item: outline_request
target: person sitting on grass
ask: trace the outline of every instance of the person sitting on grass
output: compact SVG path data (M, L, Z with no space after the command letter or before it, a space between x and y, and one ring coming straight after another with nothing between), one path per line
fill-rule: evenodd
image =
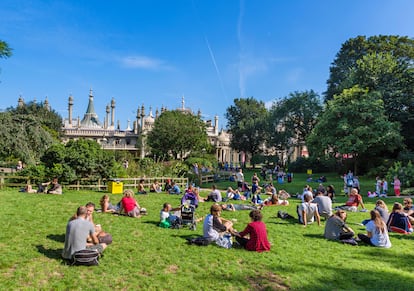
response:
M171 183L171 187L168 191L169 194L177 194L177 195L181 193L181 191L178 185L174 182Z
M213 204L210 208L210 214L206 216L204 220L203 227L203 237L210 242L217 241L221 235L222 235L226 232L233 232L233 224L230 220L226 220L220 217L221 215L222 207L217 204Z
M129 189L128 189L124 191L124 195L121 201L120 213L125 212L126 215L132 217L139 218L141 217L140 208L140 207L137 201L135 200L133 191Z
M100 200L101 212L106 213L113 213L118 211L120 207L119 202L117 205L113 205L109 200L110 200L109 195L106 194L102 196Z
M262 221L262 213L258 210L252 210L249 214L252 221L246 227L242 232L234 232L232 233L235 237L238 243L247 250L261 252L265 251L269 251L271 247L268 240L266 226ZM246 238L247 235L250 238Z
M324 191L322 190L318 190L317 193L316 197L314 198L312 202L317 204L318 208L318 212L320 216L326 218L324 219L328 219L332 214L332 201L329 197L324 195Z
M232 187L228 187L226 193L226 201L233 199L234 200L241 200L246 197L240 194L239 190L237 189L234 190Z
M404 198L403 202L404 206L403 211L406 215L412 224L413 222L414 224L414 209L412 199L407 197L408 198Z
M330 216L327 220L325 226L324 237L329 240L338 240L344 243L355 245L357 244L354 238L355 233L346 223L347 213L343 210L337 210L334 215Z
M160 193L162 191L161 188L161 187L158 181L156 180L151 184L150 188L150 192L155 193Z
M413 229L410 221L404 212L401 203L395 202L393 206L392 211L389 216L389 218L387 223L388 231L400 233L405 234L411 234L413 231Z
M386 225L382 219L379 212L376 210L372 210L370 213L371 219L366 225L367 234L358 234L358 238L363 242L373 246L381 247L386 248L390 248L391 244Z
M222 197L221 193L217 188L215 184L212 185L212 190L207 197L208 198L204 201L222 202Z
M66 230L64 248L62 253L62 257L68 260L72 260L74 253L75 253L81 250L88 249L95 250L102 254L104 250L107 246L105 243L99 243L98 237L96 235L94 226L91 222L86 219L87 214L87 210L85 206L80 206L77 210L76 216L77 218L69 221L67 225ZM92 237L91 238L91 242L87 243L88 236Z
M141 179L139 182L137 194L147 194L147 191L145 190L144 183L144 179Z
M387 223L389 218L389 214L387 206L384 201L379 199L379 200L376 201L376 205L374 209L378 211L384 223ZM365 225L372 219L367 219L361 222L363 223L361 224Z
M37 191L38 193L57 194L62 194L62 187L58 182L58 178L56 177L54 178L53 178L51 182L48 182L39 184L38 191ZM49 189L45 188L50 185Z
M268 195L276 194L277 192L276 188L274 187L272 183L268 183L270 184L266 185L265 190L265 194Z
M359 193L358 195L358 191L356 188L352 188L349 195L347 202L346 201L345 205L337 206L336 209L340 209L349 211L354 212L356 212L357 211L359 206L363 207L362 208L361 211L364 212L368 211L366 210L363 202L362 197Z
M164 203L162 208L160 212L160 226L163 227L168 228L173 225L178 224L180 224L181 219L179 213L181 209L180 207L174 208L173 209L170 203ZM175 213L173 214L170 212L174 211Z
M305 193L304 198L305 202L301 203L298 207L297 210L300 224L301 223L305 228L309 223L313 223L316 218L319 227L320 225L320 217L318 211L317 204L313 203L311 203L312 197L311 195Z

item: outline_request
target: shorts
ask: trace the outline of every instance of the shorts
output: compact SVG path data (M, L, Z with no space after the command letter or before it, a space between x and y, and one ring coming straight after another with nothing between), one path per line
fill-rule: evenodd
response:
M95 245L91 245L86 247L86 249L92 250L96 250L97 251L101 254L102 254L104 249L102 245L101 244L97 244Z

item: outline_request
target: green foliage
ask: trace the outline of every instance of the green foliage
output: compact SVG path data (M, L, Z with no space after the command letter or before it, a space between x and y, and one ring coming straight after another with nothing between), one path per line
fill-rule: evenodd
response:
M322 159L313 157L306 158L304 157L299 157L296 161L292 162L288 165L289 172L306 173L309 168L314 172L324 173L325 172L331 172L335 171L336 172L339 170L337 160L334 158L327 157Z
M15 108L10 108L7 110L13 114L11 115L27 115L34 116L39 121L46 131L48 131L53 137L58 138L60 135L62 127L62 119L60 115L55 111L47 106L44 102L37 103L33 101Z
M5 41L0 40L0 58L7 58L12 56L12 50L9 46Z
M394 177L396 176L400 179L402 188L409 187L414 187L414 166L412 162L410 161L405 165L404 166L402 162L398 161L394 163L392 167L390 167L387 173L387 177L388 181L393 181Z
M42 158L48 173L52 177L57 176L64 181L71 181L83 178L107 178L114 177L115 175L114 161L112 152L102 150L99 144L95 141L83 139L71 140L66 145L58 144L51 146Z
M177 159L182 159L189 155L192 151L207 148L208 144L205 123L197 116L196 116L175 110L173 111L165 111L156 119L152 130L148 135L148 144L151 149L151 155L164 160L172 158Z
M333 100L328 101L324 113L320 115L318 122L308 139L307 142L311 155L322 157L327 153L334 157L345 155L351 155L355 163L354 173L357 173L358 163L362 158L367 159L386 152L390 153L396 150L401 146L402 138L399 132L399 124L388 121L384 111L383 102L377 93L371 93L356 86L350 89L345 89L342 94L335 96Z
M251 98L239 98L234 99L234 105L228 107L225 114L228 122L227 126L232 136L231 141L231 147L236 150L245 152L253 155L260 152L260 148L265 140L265 135L266 131L265 128L267 113L264 102Z
M43 127L42 120L36 116L28 114L15 114L5 111L7 112L0 112L0 124L2 124L2 129L0 132L0 159L6 160L13 156L27 165L34 164L38 162L43 154L52 144L57 142L51 134Z
M315 125L317 116L321 113L323 109L319 95L312 90L308 91L290 93L289 96L282 99L274 103L270 109L267 128L268 128L268 137L267 142L268 146L273 147L279 150L287 150L293 146L302 146Z
M332 100L335 95L339 94L344 90L357 85L361 88L366 88L371 92L378 92L384 102L385 111L391 122L401 122L401 133L404 138L405 145L411 150L414 148L414 95L412 89L414 85L414 39L406 37L394 36L380 36L367 37L361 36L350 39L343 44L334 61L330 69L330 76L328 82L328 89L326 93L326 100Z

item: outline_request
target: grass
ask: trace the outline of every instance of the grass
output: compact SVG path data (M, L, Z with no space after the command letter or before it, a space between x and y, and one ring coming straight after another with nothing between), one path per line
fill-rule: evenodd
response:
M2 224L0 235L0 290L110 290L255 290L382 290L391 289L410 290L414 283L414 262L413 237L391 233L392 249L382 249L361 245L355 247L325 240L323 236L323 226L311 225L305 228L293 221L287 221L276 218L277 211L283 209L295 216L296 201L292 199L289 207L264 207L263 212L272 248L268 253L257 253L235 248L227 250L213 245L202 247L186 244L186 238L202 235L202 224L198 224L195 232L188 229L165 229L157 227L161 205L167 201L175 205L179 204L180 197L164 194L137 195L138 202L148 210L148 215L140 219L136 219L108 214L94 213L94 221L102 225L104 230L112 234L114 241L107 249L98 267L72 267L63 263L60 257L63 246L66 223L77 207L89 201L98 202L103 192L67 191L62 196L19 193L15 188L0 191L0 220ZM235 229L242 230L249 221L248 211L223 212L223 217L236 220ZM355 224L368 217L368 213L349 213L348 222L355 231L365 233L364 228ZM300 192L305 183L305 175L295 175L293 183L282 185L291 193ZM328 175L328 182L340 189L342 182L337 175ZM196 213L200 216L206 215L211 203L201 203ZM373 188L374 181L361 179L363 193ZM374 208L375 199L363 198L368 209ZM393 202L403 199L386 198L389 209ZM111 201L115 202L122 196L110 193ZM222 189L235 183L223 182L218 185ZM345 197L339 195L337 204L345 202ZM251 173L247 172L245 176L250 177Z

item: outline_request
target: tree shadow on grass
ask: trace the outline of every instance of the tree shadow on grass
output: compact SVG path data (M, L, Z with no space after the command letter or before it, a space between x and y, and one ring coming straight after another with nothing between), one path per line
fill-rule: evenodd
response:
M36 247L39 253L40 253L51 259L62 260L61 254L63 249L47 249L42 245L37 245Z
M65 241L65 234L49 234L51 235L47 235L47 238L55 241L58 242L64 243Z
M326 240L326 239L323 234L304 234L303 236L311 238L321 239Z

